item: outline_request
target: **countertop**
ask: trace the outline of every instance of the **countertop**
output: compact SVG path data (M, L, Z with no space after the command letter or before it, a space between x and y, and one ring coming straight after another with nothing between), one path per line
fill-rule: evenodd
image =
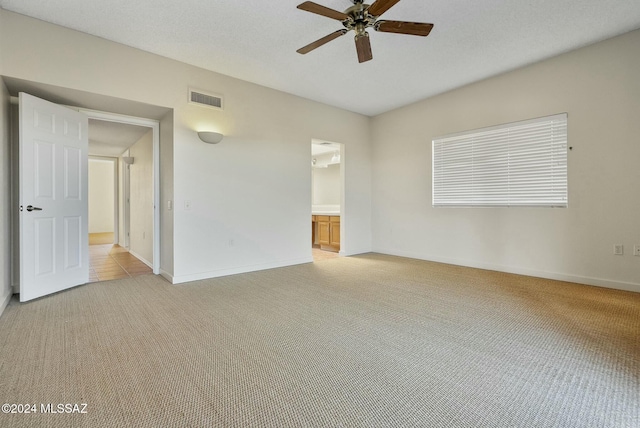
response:
M340 212L338 211L312 211L312 215L317 215L336 216L340 216Z
M340 216L341 209L340 205L330 204L312 204L312 215L323 215L336 216Z

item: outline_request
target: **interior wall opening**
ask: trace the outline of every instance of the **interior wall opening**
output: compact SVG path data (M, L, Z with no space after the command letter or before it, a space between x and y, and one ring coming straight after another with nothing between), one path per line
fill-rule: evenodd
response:
M313 139L311 144L312 220L312 252L314 261L318 261L337 257L342 250L344 243L342 237L344 233L343 222L341 221L344 208L344 176L343 172L344 154L344 145L339 143Z
M147 132L151 132L153 161L150 165L153 184L153 192L151 205L153 210L153 255L149 258L153 263L153 272L164 276L171 275L173 270L172 257L173 258L171 216L166 214L161 227L160 195L160 122L166 125L169 130L173 123L172 109L139 102L16 78L2 75L0 78L8 89L11 101L10 113L11 131L11 148L12 164L11 175L12 191L11 198L13 203L19 200L17 156L18 146L18 96L21 91L47 101L76 110L86 115L90 120L97 119L102 121L137 125L145 128ZM11 215L11 227L11 281L14 294L19 294L21 288L18 225L18 215ZM165 177L170 177L172 173L171 164L173 137L170 132L165 132L162 137L165 150L169 153L165 158ZM164 190L166 199L173 199L172 187L168 186ZM166 235L162 241L164 247L161 252L160 246L161 242L160 237L161 229ZM161 270L161 255L164 266ZM117 234L122 235L122 227ZM110 156L118 157L118 153ZM95 137L95 131L91 136Z
M117 244L118 228L117 205L117 167L118 159L110 157L89 156L88 165L88 232L90 236L90 243L113 244Z
M153 163L153 131L150 127L96 119L89 119L89 248L90 282L124 278L152 272L154 252Z

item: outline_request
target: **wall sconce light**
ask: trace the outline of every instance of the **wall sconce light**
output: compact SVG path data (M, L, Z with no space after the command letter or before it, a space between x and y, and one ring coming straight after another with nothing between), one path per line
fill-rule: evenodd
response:
M123 162L128 165L130 165L134 163L134 158L132 157L123 157Z
M335 152L332 157L330 163L332 164L336 164L340 163L340 156L339 152Z
M217 144L221 142L224 136L223 134L215 132L198 132L198 135L201 141L202 141L209 144Z

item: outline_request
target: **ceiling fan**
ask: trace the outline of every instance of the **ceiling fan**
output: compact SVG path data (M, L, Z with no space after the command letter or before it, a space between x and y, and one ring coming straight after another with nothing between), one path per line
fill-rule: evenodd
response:
M401 0L376 0L372 5L364 4L363 0L352 0L353 6L342 12L332 9L310 1L306 1L297 6L298 9L321 15L341 22L345 28L332 33L297 50L301 54L305 54L345 34L352 29L355 33L355 41L358 58L360 63L373 59L367 28L372 28L376 31L382 32L423 36L428 36L434 24L402 21L379 20L377 18Z

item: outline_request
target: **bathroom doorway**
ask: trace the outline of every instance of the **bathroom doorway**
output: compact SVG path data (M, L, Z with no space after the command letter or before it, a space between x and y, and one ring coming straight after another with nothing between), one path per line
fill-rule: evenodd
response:
M311 239L313 260L319 261L338 257L343 242L342 237L344 233L342 218L343 206L342 208L344 182L343 171L344 147L340 143L318 140L312 140L311 148L312 160L311 165L312 181L312 234Z

